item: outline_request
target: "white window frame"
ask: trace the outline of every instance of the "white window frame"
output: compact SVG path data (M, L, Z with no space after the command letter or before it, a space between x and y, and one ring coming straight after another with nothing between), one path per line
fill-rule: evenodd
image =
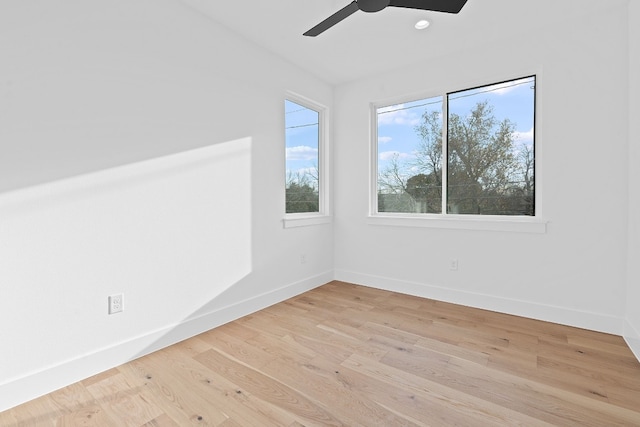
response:
M318 175L319 212L291 213L286 213L283 220L284 228L290 228L319 225L331 223L332 219L330 201L329 144L329 111L328 107L296 93L287 91L281 105L287 100L318 112ZM283 131L283 142L286 137ZM283 117L283 127L285 122Z
M542 212L539 195L541 191L539 144L540 138L540 116L537 106L539 106L541 71L533 72L515 73L512 77L493 79L485 79L477 84L471 84L456 90L440 90L436 92L420 93L370 103L370 159L369 212L367 223L372 225L448 229L536 233L541 234L546 233L548 221L542 217ZM446 212L446 198L443 196L443 204L442 213L406 213L378 212L378 109L396 104L437 97L443 97L443 116L447 117L447 96L452 93L465 90L469 88L487 86L495 84L487 81L501 82L518 79L520 76L535 76L536 80L535 143L535 176L536 184L534 196L536 209L533 216L485 215L461 214L451 214ZM443 160L447 158L447 126L443 126ZM447 161L443 161L442 170L444 191L447 184Z

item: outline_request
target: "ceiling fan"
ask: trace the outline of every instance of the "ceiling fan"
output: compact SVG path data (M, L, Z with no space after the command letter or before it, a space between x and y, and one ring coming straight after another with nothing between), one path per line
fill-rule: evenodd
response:
M458 13L468 0L354 0L348 5L306 32L302 35L315 37L359 10L366 12L377 12L382 10L388 6L399 7L432 11L452 13Z

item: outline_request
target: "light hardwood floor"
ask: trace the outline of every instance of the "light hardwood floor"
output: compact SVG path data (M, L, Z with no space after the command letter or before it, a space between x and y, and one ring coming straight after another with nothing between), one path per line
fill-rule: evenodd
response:
M640 365L620 337L470 308L333 281L314 290L0 414L0 426L188 426L192 425L245 426L532 426L640 426Z

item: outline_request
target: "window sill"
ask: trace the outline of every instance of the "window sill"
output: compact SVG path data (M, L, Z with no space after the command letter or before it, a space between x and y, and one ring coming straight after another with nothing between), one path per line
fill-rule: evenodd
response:
M548 221L540 218L530 217L473 216L459 215L454 215L420 214L416 215L406 214L387 214L383 215L370 215L367 222L371 225L390 226L416 227L450 229L517 232L543 234L546 233L547 225Z
M328 224L332 222L332 216L315 213L311 214L306 214L287 214L283 221L284 225L284 228L292 228Z

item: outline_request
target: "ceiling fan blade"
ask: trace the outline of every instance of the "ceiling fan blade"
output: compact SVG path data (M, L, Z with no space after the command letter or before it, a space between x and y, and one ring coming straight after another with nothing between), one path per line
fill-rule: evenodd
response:
M359 8L355 0L353 2L329 17L303 34L303 35L308 36L314 37L320 34L335 25L349 16L359 10Z
M458 13L468 0L391 0L389 5L391 6L425 10L452 13Z

